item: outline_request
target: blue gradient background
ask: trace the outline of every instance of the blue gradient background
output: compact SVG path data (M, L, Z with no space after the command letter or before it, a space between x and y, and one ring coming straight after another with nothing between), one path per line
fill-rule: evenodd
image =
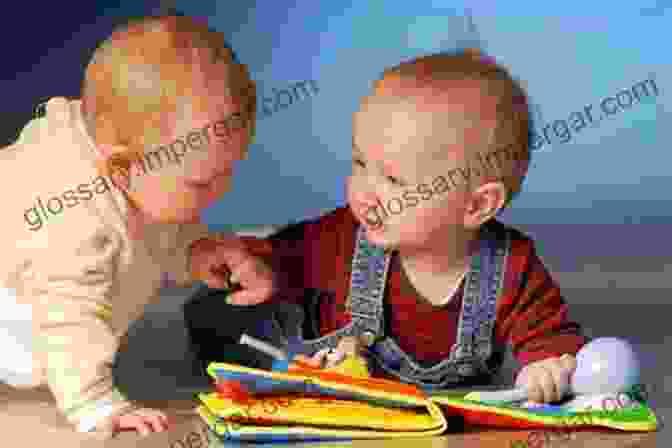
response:
M345 203L344 179L350 172L351 117L360 99L383 68L422 54L477 46L494 56L524 82L535 105L534 114L539 124L565 118L590 103L597 109L601 100L650 77L655 77L659 95L583 129L568 142L546 145L534 153L524 192L502 216L534 236L543 256L563 285L596 288L606 285L619 291L659 287L661 295L644 294L640 300L663 301L671 284L668 268L672 247L667 236L672 219L668 198L670 171L672 60L667 47L671 39L672 1L647 0L636 4L569 0L559 4L539 4L529 1L500 3L446 1L416 0L412 2L342 0L317 2L309 0L218 2L211 0L148 0L144 2L102 0L86 7L45 4L38 12L29 3L14 3L0 32L0 50L12 63L1 72L0 132L5 143L12 142L31 115L35 105L53 96L78 96L83 69L98 41L107 36L114 24L130 15L140 15L171 7L189 15L206 17L211 26L224 32L259 84L260 110L265 98L273 98L273 92L311 78L318 83L319 92L269 116L261 114L249 159L239 164L230 193L205 213L205 221L218 231L262 224L281 224L317 215ZM618 300L630 301L628 294Z
M245 6L231 6L216 2L175 1L176 7L187 14L208 16L210 25L225 32L242 61L246 62L259 83L261 96L273 97L271 89L308 79L316 79L321 90L311 101L302 101L261 120L250 158L240 165L232 191L205 216L212 225L274 223L315 215L345 202L343 181L350 171L351 116L359 99L384 67L421 54L455 49L476 44L494 56L524 82L543 122L566 118L589 103L597 109L601 100L652 76L660 94L581 130L569 142L546 145L534 153L525 191L504 218L531 224L611 224L630 223L667 224L671 215L667 203L671 159L669 152L672 97L672 59L666 49L670 36L671 2L641 2L637 5L570 1L557 5L532 2L470 2L468 11L462 2L418 0L413 2L367 1L314 2L309 0L245 2ZM469 26L469 12L475 26Z
M553 4L524 1L502 3L417 0L412 2L342 0L328 3L305 0L257 1L234 7L215 2L177 0L174 5L188 15L208 16L210 25L225 32L242 60L247 63L259 85L260 97L272 96L272 89L311 78L319 83L319 94L259 121L257 137L248 160L240 164L230 193L206 213L206 221L216 229L239 228L251 224L279 224L319 214L345 203L344 179L350 172L351 114L357 109L358 99L385 67L422 54L477 46L494 56L524 83L532 100L537 129L592 104L595 111L602 100L649 78L655 79L659 94L576 132L568 143L554 142L535 151L523 193L501 217L536 238L540 254L569 295L572 288L590 291L581 301L629 303L634 299L654 303L667 302L672 247L667 236L672 219L668 198L671 156L668 152L672 117L672 60L666 47L671 35L672 2L613 3L569 1Z
M257 136L248 160L239 165L231 192L206 213L205 220L216 229L256 224L278 224L319 214L345 202L344 179L350 172L351 117L359 99L384 67L421 54L478 46L494 56L524 82L535 105L535 118L541 123L566 118L573 112L600 101L653 75L660 94L583 130L568 142L546 145L534 153L524 192L503 217L520 223L553 225L592 224L643 224L663 227L672 222L668 198L671 157L668 152L672 82L669 50L672 1L646 0L635 4L569 0L556 5L524 1L501 3L481 1L468 2L419 0L411 2L342 0L326 2L299 0L220 2L212 0L152 0L141 2L104 0L84 8L42 5L39 16L29 4L14 5L1 32L0 50L11 57L11 68L2 71L0 112L4 112L0 126L5 144L12 141L29 118L35 104L57 95L78 96L83 69L97 42L108 34L113 24L127 16L147 14L161 6L172 6L186 14L208 17L210 25L226 34L242 61L247 63L259 86L260 100L273 97L273 91L310 78L317 81L320 93L259 120Z

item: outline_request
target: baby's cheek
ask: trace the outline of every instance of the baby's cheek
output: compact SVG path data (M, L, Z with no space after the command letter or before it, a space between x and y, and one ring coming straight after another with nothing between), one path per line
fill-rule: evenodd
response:
M345 188L346 198L349 204L350 203L351 203L354 198L353 197L354 186L353 181L353 176L347 176L346 180L345 181Z
M148 213L160 220L187 222L195 218L195 213L202 208L198 197L183 187L179 187L173 183L166 182L161 189L156 190L145 196L147 201L145 208Z
M226 175L222 175L213 180L213 184L211 192L212 192L212 199L214 200L219 199L222 195L230 190L232 181L232 176Z
M407 225L408 232L420 239L431 241L434 236L442 237L446 232L449 234L456 230L461 223L457 216L447 208L437 207L439 200L434 203L421 204L416 210L410 210L413 216L406 220L405 225Z

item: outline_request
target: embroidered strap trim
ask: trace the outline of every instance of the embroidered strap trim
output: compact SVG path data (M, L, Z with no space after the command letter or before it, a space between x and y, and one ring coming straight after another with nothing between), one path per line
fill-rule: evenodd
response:
M373 339L382 336L383 312L383 296L391 258L382 249L369 245L365 235L365 231L362 227L358 228L354 256L353 256L349 295L346 302L346 307L353 317L350 324L328 335L308 341L303 341L301 352L310 353L327 348L336 348L341 338L347 336L369 336Z

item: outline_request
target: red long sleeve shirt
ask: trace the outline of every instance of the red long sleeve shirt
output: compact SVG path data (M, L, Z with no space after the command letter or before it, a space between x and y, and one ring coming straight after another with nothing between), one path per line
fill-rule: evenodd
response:
M355 244L357 223L349 208L341 207L317 219L294 224L265 240L248 237L245 241L252 252L265 258L279 275L283 286L281 296L285 299L296 301L304 288L316 288L326 292L319 304L320 328L321 336L348 325L350 318L343 306L349 291L351 267ZM566 353L575 354L586 342L577 324L568 320L568 308L557 287L535 252L534 242L514 229L510 254L505 271L504 286L497 304L495 336L498 342L509 345L521 365ZM462 300L462 285L446 306L434 306L415 290L401 268L398 258L395 254L390 265L385 296L386 309L385 314L387 334L395 338L399 346L421 364L432 365L448 357L451 347L455 343Z

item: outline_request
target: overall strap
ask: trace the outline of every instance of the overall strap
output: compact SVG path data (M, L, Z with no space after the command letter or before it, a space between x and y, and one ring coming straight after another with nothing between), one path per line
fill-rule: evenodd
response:
M496 306L503 284L506 256L510 245L508 234L503 239L484 225L481 232L479 240L479 252L472 257L471 266L465 281L462 310L458 327L457 341L454 348L454 358L458 360L471 361L466 363L460 363L458 370L460 375L468 376L489 370L485 365L492 353L493 332L496 321Z
M359 335L368 347L384 334L384 296L391 257L382 249L374 246L369 243L366 237L364 227L358 226L357 237L352 264L351 285L345 308L351 313L353 323L363 331Z
M365 229L359 225L357 230L354 254L353 255L349 294L346 300L346 311L351 314L351 322L346 326L334 332L319 338L311 340L303 340L294 351L304 353L312 353L325 348L336 348L341 338L347 336L358 336L368 345L373 344L375 340L383 335L383 298L390 261L390 255L385 253L383 249L370 245L365 235Z

